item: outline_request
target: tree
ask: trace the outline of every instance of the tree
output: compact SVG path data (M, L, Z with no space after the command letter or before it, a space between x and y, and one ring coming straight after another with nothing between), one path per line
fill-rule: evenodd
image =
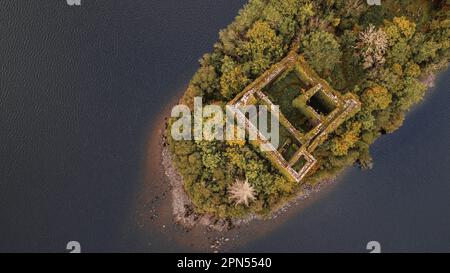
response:
M282 45L282 40L270 26L267 22L257 21L247 33L245 36L247 40L238 48L238 55L246 60L250 63L250 68L253 75L258 75L268 69L270 65L278 61L284 53Z
M337 9L342 16L345 17L351 17L358 18L361 14L367 10L368 5L362 0L348 0L344 1L340 1L336 2Z
M359 139L359 135L361 130L361 123L357 122L353 122L349 127L346 132L339 137L333 139L331 146L331 150L334 156L342 156L347 155L349 149L353 147Z
M416 24L413 22L409 21L406 17L402 16L400 17L394 17L393 22L400 32L404 37L406 40L410 40L413 36L416 30Z
M387 60L388 58L390 64L398 63L398 64L402 65L406 64L411 57L412 54L411 49L406 40L402 39L399 40L394 44L388 52L388 55Z
M377 127L383 130L388 133L391 133L398 129L402 124L404 120L404 113L401 111L396 110L392 112L390 111L382 111L378 113L377 120Z
M342 54L339 43L335 39L334 35L328 32L319 30L321 31L316 31L306 37L306 38L303 42L303 49L305 57L309 64L320 74L333 70L336 64L340 61Z
M299 9L299 11L297 17L298 23L301 25L305 23L307 19L308 19L315 15L313 3L309 2L305 2Z
M416 28L416 24L412 22L411 22L405 17L394 17L393 21L391 22L387 21L385 25L385 29L384 30L388 36L389 41L391 45L395 44L397 42L402 39L409 41L413 36L415 32Z
M249 202L254 200L256 199L255 194L255 190L249 183L247 178L245 181L241 180L236 180L231 186L228 190L230 195L230 200L234 201L236 207L240 204L244 204L245 206L249 206Z
M384 87L377 85L376 86L369 88L366 89L363 93L361 97L363 104L364 102L364 107L370 110L382 110L387 108L391 102L392 100L392 96L385 87Z
M417 63L420 63L428 61L433 59L437 57L437 52L440 48L440 45L434 41L430 40L432 41L427 41L421 45L416 56L415 57L415 61L417 61Z
M196 144L198 149L200 150L202 159L202 163L205 168L205 170L210 172L210 173L214 172L215 169L220 167L221 163L223 163L222 155L220 151L217 146L217 143L214 141L197 141Z
M385 60L385 55L388 44L387 36L385 32L381 29L377 29L371 24L365 31L361 32L358 37L358 41L356 45L357 52L362 56L363 62L363 67L366 69L384 64Z
M399 97L397 103L398 107L403 111L406 111L410 109L413 105L420 101L423 97L427 88L426 89L426 85L414 78L407 77L406 79L405 77L405 82L404 87L398 94Z
M408 78L409 77L415 78L420 76L421 72L420 66L413 62L409 62L406 66L405 70L405 74Z
M218 78L214 67L210 65L205 65L200 67L200 68L195 74L191 81L191 84L199 88L202 92L206 94L210 94L217 90L218 84Z
M301 3L303 1L293 0L273 0L268 2L268 3L262 14L263 19L268 22L272 28L277 30L285 43L289 43L293 37L298 27L298 22L296 21L296 17L299 12L299 8L303 6Z
M265 0L250 0L248 4L244 8L240 10L236 20L232 23L225 29L219 32L219 40L220 42L215 45L215 48L225 54L233 57L237 56L238 44L242 42L242 38L249 27L251 27L253 23L259 19L267 4L266 4Z
M389 53L387 58L390 64L397 63L401 65L406 64L411 57L412 53L412 49L409 43L414 41L412 39L415 33L416 29L416 24L410 21L405 17L395 17L391 23L387 21L385 25L384 30L387 35L390 47Z
M247 77L246 74L241 66L236 64L229 56L225 56L223 60L222 68L221 69L223 74L220 78L220 92L225 99L230 99L245 88L246 85L250 83L250 81Z
M356 116L359 122L361 123L362 127L361 126L362 129L367 131L372 130L375 128L375 118L373 115L371 110L365 110L358 112L358 114Z

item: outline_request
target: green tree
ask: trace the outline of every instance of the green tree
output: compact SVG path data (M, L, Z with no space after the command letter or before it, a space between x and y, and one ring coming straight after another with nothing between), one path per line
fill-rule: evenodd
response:
M402 65L406 64L411 57L412 54L411 49L406 40L402 39L401 39L396 43L394 44L388 52L388 54L387 58L390 64L392 64L396 63Z
M230 99L234 97L238 93L244 89L246 85L247 85L251 82L247 77L241 65L237 65L231 58L232 57L224 56L223 63L221 69L223 74L220 78L220 92L225 99Z
M283 39L285 43L289 43L293 37L298 27L298 22L295 20L301 6L301 1L295 0L273 0L269 1L267 6L264 10L262 15L265 21L269 23L272 28L277 30Z
M270 65L280 60L284 52L282 44L282 40L270 26L267 22L257 21L247 33L245 36L247 40L238 48L238 55L246 60L250 63L250 68L253 75L258 75L268 69Z
M320 74L333 70L333 69L338 62L339 64L342 54L339 43L336 40L333 34L325 31L316 31L311 34L307 36L303 43L303 49L305 57L309 64Z
M370 110L382 110L387 108L391 102L392 100L392 96L385 87L384 87L377 85L370 88L367 88L363 93L361 97L363 104L364 102L364 107Z
M204 65L206 66L201 66L199 70L196 72L191 81L191 84L199 88L202 92L206 94L210 94L217 90L218 84L218 78L214 67L210 65Z
M359 140L359 136L361 129L361 123L357 122L355 122L350 124L347 129L345 133L338 137L333 139L331 146L331 150L334 156L342 156L347 155L348 152L350 148L354 147L358 140Z
M417 54L415 57L415 61L418 63L421 63L426 61L433 60L437 55L438 50L440 49L440 45L436 42L431 40L432 41L427 41L421 45Z
M399 108L403 111L406 111L410 109L413 105L420 101L423 97L427 88L425 85L418 80L414 78L407 77L406 79L405 77L405 83L404 87L398 94L398 99L397 104Z

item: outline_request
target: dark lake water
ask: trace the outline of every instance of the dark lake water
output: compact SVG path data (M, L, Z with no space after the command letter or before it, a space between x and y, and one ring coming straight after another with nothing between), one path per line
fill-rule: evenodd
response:
M187 249L165 245L161 238L159 246L148 247L133 230L130 218L134 210L134 199L141 186L149 132L160 111L179 94L197 68L197 61L203 53L211 51L219 30L231 22L245 1L230 0L198 1L165 0L107 1L82 1L82 7L69 7L65 1L46 1L16 0L0 4L0 26L1 30L0 59L0 251L41 251L64 252L67 241L78 240L84 251L173 251ZM450 251L450 125L450 96L448 91L450 76L448 72L440 77L435 89L430 91L425 101L409 115L403 127L394 134L382 137L372 148L375 164L372 171L349 170L337 185L321 194L320 198L269 234L239 247L236 251L365 251L367 241L376 240L381 243L383 251Z

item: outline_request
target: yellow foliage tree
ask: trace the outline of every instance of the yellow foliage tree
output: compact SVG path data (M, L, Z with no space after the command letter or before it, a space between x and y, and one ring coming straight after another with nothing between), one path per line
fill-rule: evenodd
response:
M229 57L225 56L222 66L222 74L219 81L220 87L220 92L225 98L230 99L245 88L245 86L251 81L247 77L245 73L240 65L236 65L234 61Z
M362 95L361 98L363 102L365 107L369 110L382 110L387 108L391 102L392 100L392 96L386 88L378 85L375 86L367 89L366 89Z
M357 122L355 122L351 124L350 129L346 131L343 135L332 140L331 150L334 156L343 156L347 154L349 149L355 146L355 145L359 139L359 137L361 130L361 123Z
M267 22L257 21L245 36L247 41L243 43L241 47L238 48L238 55L251 62L251 69L253 74L257 75L265 70L274 62L280 59L283 55L282 40L270 26Z

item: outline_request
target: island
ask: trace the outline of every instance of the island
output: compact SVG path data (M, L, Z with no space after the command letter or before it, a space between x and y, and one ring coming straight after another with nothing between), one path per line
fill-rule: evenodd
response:
M200 225L219 230L230 229L256 218L267 219L291 202L304 198L331 182L348 167L357 164L362 169L370 169L373 165L369 147L382 135L391 133L400 128L409 110L423 98L429 88L433 86L435 75L448 67L450 40L450 0L382 0L379 5L364 0L250 0L240 11L234 22L219 33L219 40L213 47L213 51L200 58L200 67L191 80L179 102L193 110L196 98L202 98L203 103L221 107L253 105L279 106L279 145L268 151L263 151L260 146L268 141L252 121L252 117L238 111L235 116L243 121L245 132L257 134L258 139L244 139L239 141L195 139L173 139L171 130L176 118L168 117L163 140L162 162L172 187L173 213L177 222L187 228Z

